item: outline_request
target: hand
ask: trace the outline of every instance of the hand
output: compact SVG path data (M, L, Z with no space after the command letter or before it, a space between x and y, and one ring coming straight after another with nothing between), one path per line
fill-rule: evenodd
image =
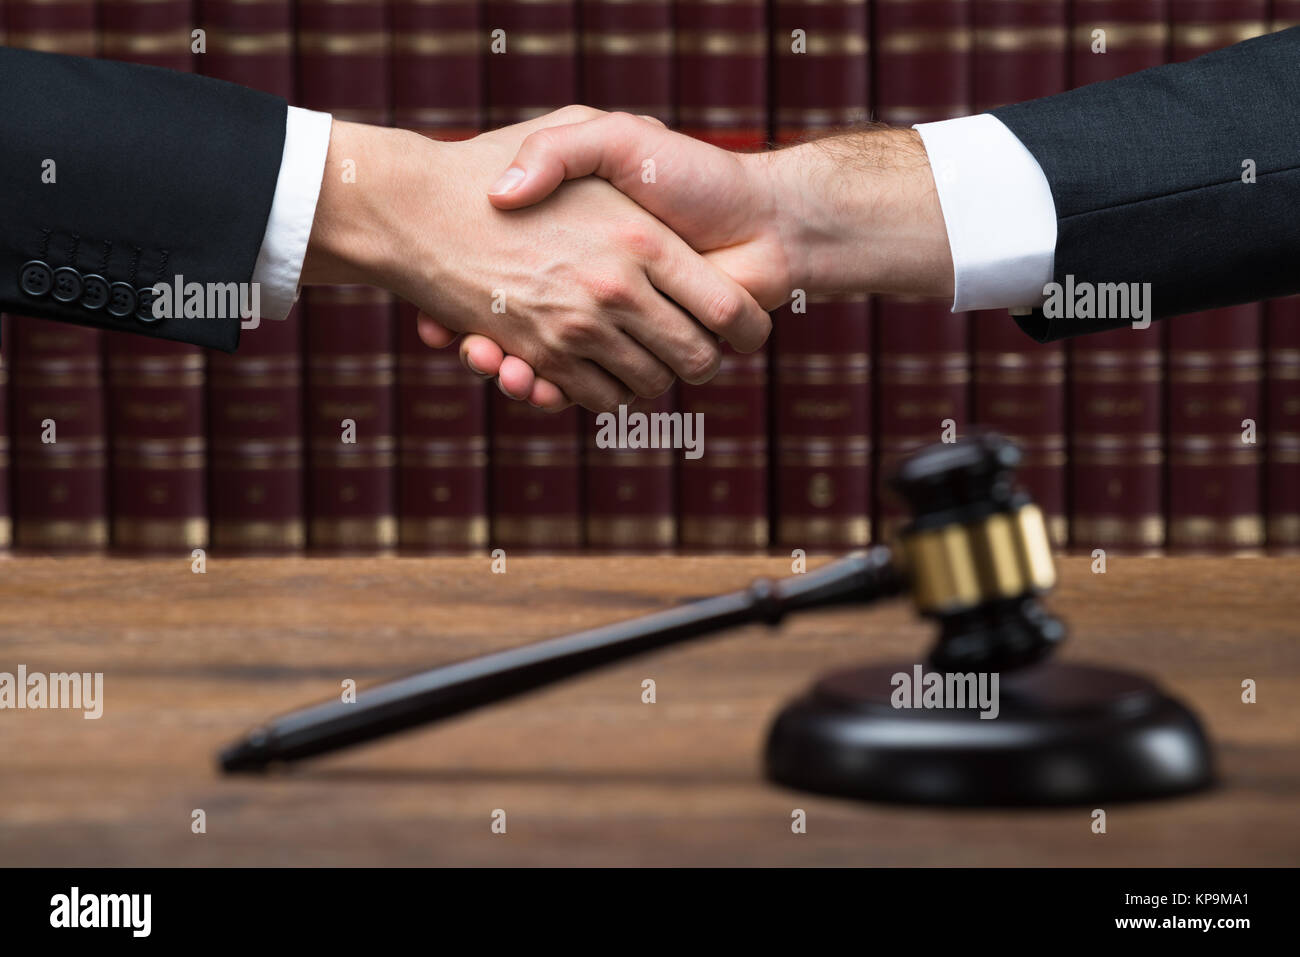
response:
M832 137L767 154L734 154L670 131L655 120L622 114L606 114L578 124L550 127L530 135L489 196L497 208L518 209L539 201L566 179L596 174L625 192L748 289L765 309L781 304L798 288L814 294L857 291L951 296L953 276L946 232L924 149L915 131L879 128ZM485 374L500 372L504 392L547 406L564 402L562 394L484 336L467 336L461 346L462 359Z
M581 108L494 132L462 143L440 143L409 132L335 121L315 220L303 270L303 283L364 283L380 286L411 302L427 317L437 316L436 329L482 332L587 408L601 411L632 400L633 395L658 396L678 377L694 383L709 380L719 365L718 335L747 352L759 347L770 331L770 318L744 289L641 208L607 184L594 180L568 184L544 204L517 214L494 210L483 194L526 136L546 126L592 115ZM340 174L346 160L353 160L356 181L347 182Z

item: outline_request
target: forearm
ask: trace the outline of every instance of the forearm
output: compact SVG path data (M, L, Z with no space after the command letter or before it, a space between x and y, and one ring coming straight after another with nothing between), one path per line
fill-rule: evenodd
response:
M953 266L943 216L927 156L919 135L913 130L880 128L828 137L791 148L749 158L769 181L783 246L790 258L793 285L811 292L826 293L857 291L951 298L953 291Z

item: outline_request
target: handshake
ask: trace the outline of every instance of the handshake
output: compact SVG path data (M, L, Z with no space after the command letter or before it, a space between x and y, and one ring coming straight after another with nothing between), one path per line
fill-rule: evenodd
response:
M670 131L656 120L574 106L460 143L437 142L407 131L335 121L302 277L303 284L362 283L383 287L418 307L421 339L431 347L447 347L461 333L461 359L472 372L496 379L504 394L554 412L574 402L596 412L667 391L677 378L698 385L719 371L722 341L743 352L760 348L771 330L770 311L799 293L872 292L952 297L953 271L944 221L924 148L916 131L878 127L836 135L770 153L735 154Z

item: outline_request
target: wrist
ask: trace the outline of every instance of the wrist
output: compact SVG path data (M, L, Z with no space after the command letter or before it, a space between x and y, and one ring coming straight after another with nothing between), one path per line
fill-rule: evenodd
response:
M393 185L401 183L401 158L408 148L402 138L413 135L405 131L335 120L332 125L324 173L302 272L301 284L366 284L392 289L395 279L396 250L401 248L400 231L404 223L394 215L395 204L386 201Z
M932 174L919 134L909 129L878 129L821 139L769 154L768 178L795 287L814 293L864 292L946 297L952 296L953 272L946 230Z

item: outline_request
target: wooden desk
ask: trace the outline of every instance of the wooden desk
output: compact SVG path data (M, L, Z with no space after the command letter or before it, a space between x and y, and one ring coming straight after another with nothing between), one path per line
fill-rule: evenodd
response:
M431 665L653 610L789 570L783 558L510 558L508 575L491 575L487 559L210 560L206 575L191 574L189 560L11 559L0 561L0 672L103 671L106 709L98 722L69 711L0 711L0 865L828 864L833 865L1293 865L1300 863L1300 642L1300 559L1111 559L1107 575L1092 575L1087 557L1063 558L1054 608L1073 628L1067 656L1148 671L1198 710L1218 745L1222 784L1214 792L1167 802L1110 807L1108 834L1091 834L1089 810L949 811L866 805L781 790L761 779L760 749L768 723L781 703L823 671L869 658L917 656L930 640L930 630L903 605L796 618L778 634L754 627L650 656L475 715L267 777L222 777L213 769L216 750L269 715L339 693L343 678L365 684ZM807 834L791 834L789 817L796 806L808 812ZM1259 704L1240 703L1242 678L1257 680ZM641 704L641 680L656 680L658 703ZM507 811L507 834L491 833L490 814ZM206 834L191 833L191 812L206 811Z

